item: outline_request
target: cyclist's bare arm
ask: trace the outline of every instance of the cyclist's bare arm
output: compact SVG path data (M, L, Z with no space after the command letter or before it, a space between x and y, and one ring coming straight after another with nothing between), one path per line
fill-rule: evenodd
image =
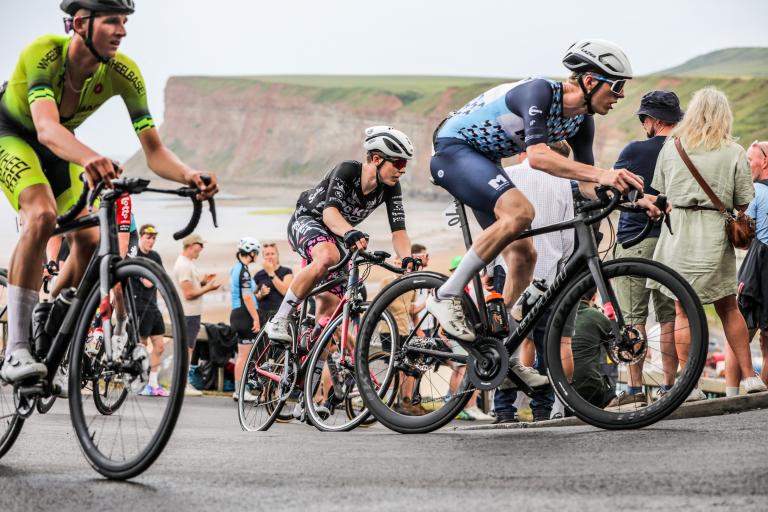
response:
M57 104L52 100L38 100L31 104L30 109L39 142L47 147L56 155L66 161L76 163L84 168L91 188L96 181L104 180L107 187L111 189L111 180L116 178L122 170L120 169L116 172L111 160L100 155L77 139L74 134L61 124Z
M526 151L531 167L559 177L578 180L582 193L594 199L594 185L604 185L613 187L625 194L631 188L643 190L643 183L640 177L624 169L610 171L571 160L553 151L544 142L527 147ZM582 184L587 185L582 188Z
M138 136L145 154L148 167L159 176L169 180L199 188L202 192L198 199L206 199L212 197L218 192L217 178L213 173L194 170L181 161L175 154L162 143L157 128L151 128L141 132ZM211 181L207 186L200 177L204 174L210 176Z
M411 256L411 241L408 235L406 230L398 230L393 232L392 233L392 241L393 247L397 256L401 260L407 256Z
M335 234L341 237L343 237L345 233L356 228L347 221L343 217L338 209L334 207L328 207L323 210L323 223ZM367 249L368 241L364 238L357 241L356 244L357 249L363 250Z

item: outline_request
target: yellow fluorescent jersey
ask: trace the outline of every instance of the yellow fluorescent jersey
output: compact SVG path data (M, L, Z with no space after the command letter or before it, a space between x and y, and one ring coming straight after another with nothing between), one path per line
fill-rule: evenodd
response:
M66 57L71 38L67 36L47 35L37 39L24 49L0 102L0 115L12 124L34 134L35 130L29 106L36 101L48 99L60 104L65 85ZM112 96L119 95L125 103L136 133L155 127L147 105L147 96L143 79L136 64L124 54L118 52L107 64L101 63L95 73L85 81L75 113L69 118L61 118L60 123L71 131L75 129Z

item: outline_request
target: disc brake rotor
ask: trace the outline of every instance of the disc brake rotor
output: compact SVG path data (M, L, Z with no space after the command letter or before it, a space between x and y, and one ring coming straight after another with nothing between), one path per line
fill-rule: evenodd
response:
M493 337L483 337L477 339L472 343L467 364L467 373L470 381L477 389L484 390L491 390L500 386L506 377L509 365L509 356L506 348L501 340ZM476 358L472 352L477 351L483 358Z

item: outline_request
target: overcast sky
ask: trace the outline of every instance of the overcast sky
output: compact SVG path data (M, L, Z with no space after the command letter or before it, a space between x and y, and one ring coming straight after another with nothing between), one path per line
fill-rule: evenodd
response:
M164 84L171 75L345 74L408 74L516 77L566 74L559 60L567 46L584 36L611 39L624 47L638 75L674 66L692 57L721 48L739 46L768 46L768 3L764 0L643 0L637 1L561 0L476 0L466 1L444 0L276 0L136 0L137 11L127 25L128 35L120 48L137 62L146 80L153 116L162 121ZM21 49L39 34L64 32L57 0L0 0L0 16L4 23L0 35L0 80L10 76ZM86 122L77 134L98 150L117 158L124 158L139 148L121 101L113 100Z

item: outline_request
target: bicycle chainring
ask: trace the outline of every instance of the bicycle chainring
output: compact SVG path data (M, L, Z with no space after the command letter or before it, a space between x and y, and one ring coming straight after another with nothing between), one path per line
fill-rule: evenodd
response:
M479 337L471 344L467 364L467 374L471 383L479 390L492 390L498 388L506 378L509 366L509 354L501 339L493 337ZM482 358L477 358L473 352L478 353Z

